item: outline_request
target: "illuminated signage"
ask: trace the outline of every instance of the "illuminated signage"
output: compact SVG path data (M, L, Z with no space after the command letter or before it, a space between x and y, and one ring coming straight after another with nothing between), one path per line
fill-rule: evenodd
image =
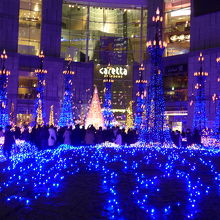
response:
M99 73L103 75L105 77L110 76L112 78L123 78L121 77L126 76L128 75L128 71L127 68L119 66L115 66L110 68L108 67L103 67L99 69Z
M172 42L181 41L189 41L190 39L190 35L188 34L184 35L184 34L180 35L179 36L177 35L172 35L170 38L170 39Z

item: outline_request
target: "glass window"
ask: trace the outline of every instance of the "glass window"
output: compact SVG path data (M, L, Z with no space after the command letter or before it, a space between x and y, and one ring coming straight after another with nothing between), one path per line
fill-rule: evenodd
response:
M37 94L37 89L36 91L37 85L37 78L35 77L29 77L23 76L19 76L19 80L18 93L18 97L21 99L35 99Z
M190 0L166 0L165 3L165 21L164 38L165 40L168 44L165 54L167 56L171 56L181 54L188 53L190 48L190 17L191 11L190 4Z
M28 113L24 114L17 114L17 125L21 125L19 126L26 125L30 125L30 124L32 121L32 114L26 114Z
M95 60L98 64L100 61L100 48L104 41L114 44L109 50L113 50L119 53L126 53L126 63L129 62L135 61L139 62L140 57L141 13L141 9L125 9L109 8L89 7L90 12L89 17L89 25L87 22L88 6L78 5L71 3L63 3L62 27L61 46L61 56L65 58L69 54L73 57L75 61L85 61L87 43L88 41L88 55L90 60ZM147 10L144 10L143 15L143 48L142 52L144 57L145 50L147 17ZM123 44L123 46L115 48L116 45ZM122 42L124 38L124 44Z
M87 8L85 7L78 7L64 3L63 5L62 14L62 26L61 47L61 55L62 57L66 57L70 54L74 59L75 61L79 61L81 57L85 57L86 39Z
M173 102L180 101L187 101L187 87L188 83L187 76L185 75L178 75L174 76L165 76L164 79L164 88L165 100L169 102L169 101Z
M23 54L38 55L40 50L41 29L42 11L42 0L22 0L20 1L19 22L19 27L18 48L18 52Z

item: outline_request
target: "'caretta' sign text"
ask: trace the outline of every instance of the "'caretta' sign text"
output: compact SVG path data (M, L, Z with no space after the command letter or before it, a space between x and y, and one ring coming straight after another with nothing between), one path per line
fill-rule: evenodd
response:
M122 67L110 67L112 68L106 67L102 67L99 71L99 73L105 76L109 76L113 78L122 78L123 76L127 76L128 72L128 70L126 68Z

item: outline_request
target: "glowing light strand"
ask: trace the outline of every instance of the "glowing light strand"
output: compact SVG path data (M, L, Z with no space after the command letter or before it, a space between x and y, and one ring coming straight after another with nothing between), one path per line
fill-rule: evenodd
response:
M25 206L31 206L34 200L58 196L57 189L64 190L62 186L65 179L66 175L74 175L80 172L98 172L102 177L101 187L104 191L106 201L103 205L103 209L105 213L103 217L110 219L119 219L123 218L127 210L122 210L122 204L129 202L121 200L121 194L118 190L119 179L123 176L132 175L136 181L132 182L133 190L130 192L134 201L129 206L129 208L135 204L140 208L135 211L141 213L142 218L146 219L170 218L175 218L176 214L184 219L189 218L195 219L204 216L204 212L201 201L207 201L208 195L218 195L220 187L220 174L218 168L217 159L220 153L220 150L202 150L166 148L161 145L147 144L137 144L136 147L121 146L117 146L107 143L93 147L88 147L82 146L76 147L65 145L61 145L57 149L41 151L37 152L35 148L23 143L28 151L24 151L11 157L12 162L1 171L7 178L0 182L0 191L9 205L14 203L21 204ZM177 199L173 200L170 198L161 204L161 199L157 200L157 204L153 203L151 198L156 196L160 197L163 190L163 183L174 180L183 184L181 189L184 196L181 200ZM144 213L139 211L144 209ZM117 165L114 169L113 164Z

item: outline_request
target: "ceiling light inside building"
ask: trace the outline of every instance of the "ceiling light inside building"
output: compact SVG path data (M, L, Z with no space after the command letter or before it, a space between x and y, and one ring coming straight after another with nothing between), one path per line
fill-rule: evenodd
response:
M184 16L188 16L192 13L191 12L190 8L186 8L177 10L171 12L171 17Z

